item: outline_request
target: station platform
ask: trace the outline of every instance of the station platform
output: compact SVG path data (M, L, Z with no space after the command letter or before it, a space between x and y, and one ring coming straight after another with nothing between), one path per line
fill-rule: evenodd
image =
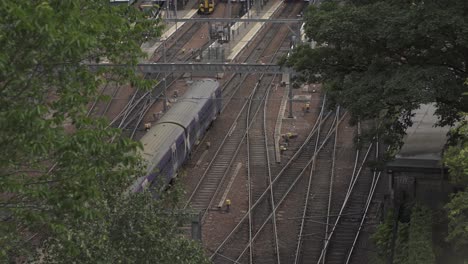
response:
M171 38L179 28L181 28L186 22L164 22L164 18L169 17L175 17L175 14L173 10L168 11L165 9L163 17L163 22L165 25L162 36L158 39L146 42L142 44L141 48L144 53L146 53L146 59L141 62L147 62L153 55L156 50L162 45L163 41ZM197 14L197 9L190 8L195 6L198 0L189 0L186 5L187 9L183 10L177 10L177 17L186 18L191 18Z
M256 36L261 29L265 26L265 23L256 22L258 23L236 22L231 28L231 39L228 45L228 54L226 54L226 61L235 61L236 57L247 47ZM271 0L263 7L263 11L259 12L251 11L250 14L246 14L241 18L257 18L268 19L272 17L279 9L283 3L282 1L275 1Z
M224 45L227 51L225 55L226 61L235 61L235 58L248 46L258 33L265 25L265 23L259 23L237 22L231 28L231 39L229 43ZM185 22L167 22L166 26L162 35L159 39L153 40L142 44L141 48L143 52L147 54L146 59L142 60L142 62L147 62L153 55L158 48L162 45L163 41L171 38L180 27L184 26ZM275 1L271 0L266 3L260 11L252 9L249 14L245 14L242 18L258 18L267 19L271 17L276 13L283 3L282 1ZM177 11L177 17L186 18L193 18L197 13L197 9L191 9L181 10ZM189 0L186 7L194 7L198 0ZM166 17L175 17L173 10L165 12Z

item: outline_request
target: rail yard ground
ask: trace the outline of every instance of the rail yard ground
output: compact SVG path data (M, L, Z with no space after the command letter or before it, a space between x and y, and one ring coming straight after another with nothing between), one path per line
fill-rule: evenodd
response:
M137 140L144 134L144 123L155 123L164 111L164 97L168 97L169 107L187 90L194 79L218 77L223 90L223 110L194 150L182 169L177 183L183 185L186 193L185 208L199 212L202 223L202 243L214 263L367 263L372 245L368 241L384 198L379 194L383 187L380 173L372 171L366 166L367 162L375 159L382 150L376 142L361 142L357 149L358 128L348 125L349 117L344 109L326 107L326 98L320 84L310 84L292 90L294 97L291 114L288 98L289 84L283 83L282 76L269 74L239 74L235 73L198 75L173 73L166 76L162 74L146 77L158 79L159 83L151 92L142 92L132 87L105 87L102 92L112 98L108 103L99 102L91 107L90 114L109 117L113 126L122 128ZM234 61L256 63L273 63L290 51L292 37L301 25L268 24L255 33ZM163 44L156 49L150 61L169 62L194 61L199 51L207 48L213 41L208 36L208 25L199 23L185 23ZM300 2L283 2L272 18L297 18L307 4ZM227 17L227 4L220 2L211 17ZM232 202L228 213L225 204L226 198ZM265 6L265 10L277 3L271 0ZM240 10L240 3L235 3L234 10ZM225 45L230 51L234 44ZM244 29L254 28L253 23Z

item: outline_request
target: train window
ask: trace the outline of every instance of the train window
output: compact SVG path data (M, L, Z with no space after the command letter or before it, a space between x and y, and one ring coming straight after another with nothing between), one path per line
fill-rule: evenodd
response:
M158 168L158 167L160 168L164 168L169 161L170 159L170 155L167 151L165 155L164 153L164 155L160 160L156 167Z

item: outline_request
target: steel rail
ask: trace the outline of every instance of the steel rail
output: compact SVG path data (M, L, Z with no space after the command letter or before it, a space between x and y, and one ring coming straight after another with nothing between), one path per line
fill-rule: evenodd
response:
M167 89L173 85L178 78L183 75L176 76L172 75L173 77L169 83L170 84L166 84L167 88L165 89L160 87L164 83L160 82L153 87L151 92L147 92L140 97L143 98L150 97L149 102L150 100L150 105L145 105L142 112L139 114L142 118L139 120L137 120L137 123L134 128L132 134L132 138L141 121L144 117L153 104L157 102L162 96L164 93L164 100L167 100L167 94L165 94ZM197 54L188 54L182 57L182 61L187 61L194 58ZM176 58L178 51L177 49L174 54L169 56L169 60L172 60ZM207 47L213 42L211 41L204 45L202 49ZM122 127L125 128L135 119L131 119L128 123ZM165 51L167 57L167 51L174 49L172 45L168 50ZM157 79L163 74L158 73L155 79ZM151 95L155 92L158 94L154 96ZM144 75L146 79L146 76L150 74L148 73ZM187 31L191 30L192 28L191 26ZM164 77L167 81L168 76ZM167 58L163 58L165 62ZM192 35L191 33L187 35ZM187 42L182 42L185 43Z
M262 97L260 102L254 115L250 122L250 109L251 111L253 101L249 101L249 106L247 114L247 131L246 135L247 153L247 177L249 193L248 198L248 204L250 209L252 202L252 188L251 181L252 183L251 175L252 171L251 164L251 153L250 146L251 148L250 138L251 126L258 123L254 121L260 108L263 104L263 116L262 121L263 119L262 125L265 124L265 110L266 100L268 97L268 95L275 77L273 77L267 87L265 95ZM252 237L252 230L253 226L252 221L252 216L253 215L249 214L249 241ZM253 249L251 247L249 257L250 259L250 263L253 263ZM268 163L268 159L266 159L266 165L270 170L270 164ZM264 75L263 74L260 78L261 81L263 79ZM263 151L268 152L267 147ZM266 133L265 135L264 139L266 137ZM265 127L262 128L265 130Z
M99 99L103 94L105 90L108 87L109 83L106 83L102 90L100 92L98 96L96 96L96 97L92 104L88 110L87 114L86 115L86 116L90 116L92 111L93 111L96 105L99 100Z
M214 155L214 157L209 163L207 168L202 176L199 181L194 190L188 199L188 200L184 206L184 209L187 208L194 196L200 187L202 182L206 176L209 168L211 167L215 160L215 158L221 150L222 149L224 144L230 136L229 133L227 133L221 143ZM243 110L247 105L248 101L246 101L237 115L228 131L230 131L234 130L237 125L237 122L243 112Z
M313 161L309 175L309 178L307 188L304 208L302 216L302 219L298 236L298 241L296 249L295 262L296 263L298 263L299 259L299 252L301 248L302 241L302 234L304 227L305 218L309 199L312 180L312 173L314 169L315 165L315 161ZM314 146L314 154L317 153L317 150L319 138L317 135L317 139L316 142ZM318 115L318 120L322 121L323 116L323 112L320 112L319 117ZM322 109L325 107L326 95L322 103ZM317 134L319 134L320 129L322 125L319 125Z
M138 116L141 111L142 103L146 100L149 93L150 92L145 92L144 95L139 98L125 113L118 127L123 129L128 127L137 115Z
M303 232L306 227L313 229L318 227L315 227L309 220L306 225L305 218L304 218L307 213L312 205L309 204L309 199L314 203L313 205L318 205L322 204L323 199L329 199L330 191L327 198L321 198L320 192L319 194L315 189L314 194L311 199L309 197L313 187L321 189L330 186L331 177L321 177L322 172L320 170L316 171L316 164L323 162L323 157L318 162L317 158L319 158L319 152L325 145L324 143L320 143L320 138L321 132L317 133L314 154L314 158L310 167L309 179L309 183L307 193L305 197L305 201L303 209L303 218L301 219L300 234L298 234L297 245L295 253L295 263L300 261L301 254L301 250L303 246L302 241ZM336 143L338 128L340 124L336 121L339 120L339 111L336 111L335 116L326 137L330 137L334 132L335 136L335 142L333 143L333 147L336 147ZM320 214L323 209L319 208L315 208L311 211L316 211L320 210ZM313 186L312 181L314 177L318 177L315 181ZM325 215L329 214L327 207ZM330 169L333 170L333 162ZM326 236L326 231L322 234ZM328 169L325 173L328 174ZM327 227L326 223L324 227ZM320 146L320 149L317 147ZM317 228L321 229L321 227Z
M146 114L145 109L139 111L129 120L127 120L130 115L139 104L142 100L146 99L151 95L151 91L146 91L136 99L138 94L140 94L141 90L137 89L133 94L132 98L129 101L119 114L112 120L109 126L111 126L121 118L119 125L116 127L124 129L128 127L132 122L140 116ZM170 61L176 57L178 52L185 43L189 41L189 40L180 41L180 39L187 38L185 35L191 36L194 34L182 34L176 39L175 43L168 48L164 45L163 47L164 57L163 59L165 62L168 56ZM194 31L198 30L201 26L191 24L185 32L185 33L191 30ZM154 91L163 83L160 82L151 89ZM164 89L159 89L161 90L156 97L158 98L165 92ZM137 120L137 125L133 128L132 137L138 126L139 122ZM146 73L144 78L147 78L150 74ZM169 86L173 84L175 80L172 80L169 85ZM161 76L161 74L157 74L157 78ZM160 45L157 50L161 49ZM156 99L152 102L155 103ZM148 110L151 106L147 108Z
M250 138L251 126L258 123L252 123L254 124L248 125L247 132L247 161L248 165L247 168L248 194L249 222L249 242L251 245L249 248L249 263L254 263L254 247L252 241L252 237L253 225L251 209L252 205L252 188L251 181L252 183L251 170L251 154L250 147L251 149ZM271 165L269 161L267 139L266 110L267 102L265 100L263 112L263 131L265 159L266 165L265 165L268 178L268 184L271 184ZM278 47L273 54L265 55L265 51L261 52L258 56L254 56L258 60L263 57L269 57L269 63L272 63L277 57L281 49L284 44L288 34L284 34ZM273 236L276 259L278 264L280 263L279 248L276 220L276 216L274 216L273 223ZM276 73L271 79L267 92L261 103L267 98L273 82L277 77ZM277 25L270 28L268 28L266 33L264 39L268 37L272 33L276 32ZM271 205L274 209L274 197L271 188ZM259 49L257 47L249 57L251 57L257 53L254 51ZM263 80L265 73L260 76L259 81ZM242 254L235 260L239 261L242 256ZM270 37L275 38L274 33ZM261 45L268 42L264 41Z
M220 186L228 172L229 172L229 168L232 164L239 150L247 132L246 129L242 134L240 141L237 142L237 146L235 151L226 167L222 176L214 193L210 199L208 206L206 208L202 208L202 223L204 220L208 209L212 203L216 195L219 191ZM207 168L197 184L194 190L183 208L187 208L194 198L198 191L203 181L207 176L214 163L220 152L224 147L224 145L228 138L230 138L230 133L227 133L214 155L214 158L210 162ZM233 131L237 126L239 118L240 120L241 115L245 113L244 110L248 103L255 93L257 89L259 83L257 81L257 84L252 91L248 98L250 98L243 105L231 127L228 131Z
M229 164L221 180L217 189L216 189L214 194L208 206L208 208L210 208L214 200L217 195L224 180L229 171L229 169L236 158L247 135L250 127L254 120L260 109L260 105L258 105L256 110L252 118L252 120L250 120L250 124L248 123L241 139L240 138L239 144L236 150L232 156L231 162ZM260 85L260 81L258 81L252 92L250 97L249 98L249 103L253 102L252 98L253 98L255 94L258 90L258 88ZM204 217L203 216L202 219L202 223L204 219ZM247 116L247 120L249 120L248 118ZM268 87L271 86L270 84Z
M357 231L350 250L349 251L345 264L349 264L353 252L359 237L361 231L365 222L368 210L372 201L375 191L380 179L381 173L381 171L378 172L374 171L373 176L373 178L371 186L368 197L366 201L365 209L361 219L359 227ZM376 144L376 159L378 158L379 152L379 144L377 139Z
M314 155L307 163L298 175L291 184L287 190L276 204L276 206L253 237L253 242L261 232L268 222L272 217L273 216L271 215L276 213L276 211L290 193L291 191L295 186L315 157ZM331 134L332 133L329 133L322 144L319 149L323 148L325 144L328 140ZM241 255L244 254L247 249L247 248L251 246L249 242L245 247L241 254ZM268 186L268 187L262 195L263 198L265 195L272 186ZM240 221L238 225L239 226L244 220L245 222L246 215L244 215L244 216ZM280 175L278 175L272 183L273 184L279 179ZM344 119L344 115L339 121L338 119L338 125ZM259 204L257 202L254 206L254 207ZM216 252L220 250L218 249L214 251ZM260 202L260 197L259 200ZM227 240L226 238L225 241Z
M243 218L239 221L239 222L233 229L220 244L211 256L210 259L212 259L215 255L224 245L234 233L238 230L245 220L247 214L244 214ZM307 143L308 139L316 132L317 122L314 125L314 126L306 139L302 145L284 167L283 170L277 175L281 175L281 173L287 166L291 164L293 160L297 157ZM280 177L275 177L270 183L268 187L258 200L256 201L250 210L253 210L260 202L263 197L269 192L271 192L271 187L276 181ZM322 111L324 111L324 108L322 108Z
M265 136L265 143L266 155L268 167L268 172L267 170L268 176L268 185L271 185L272 181L272 177L268 147L268 143L267 128L266 120L268 105L268 99L265 103L264 108L264 125L263 123L264 130L263 132ZM273 218L273 228L274 242L276 253L275 251L277 258L277 264L280 264L279 241L278 237L276 219L276 215L274 215ZM273 190L274 189L270 188L270 201L273 209L275 207ZM269 92L268 90L267 98L268 98Z
M315 134L317 130L318 122L315 122L314 126L302 145L291 158L283 168L272 181L271 183L257 201L253 205L251 210L255 209L256 206L260 203L267 193L271 192L272 187L282 176L287 168L291 165L294 160L296 160L303 151L308 143L311 137ZM246 218L247 214L246 213L239 222L228 235L220 244L214 252L218 252L227 242L240 227L244 222ZM326 119L330 114L328 112ZM214 253L211 257L211 260L214 256ZM274 207L277 208L278 204ZM320 110L324 112L324 109ZM272 212L269 216L271 217ZM274 208L273 212L276 210Z
M252 203L252 193L251 178L250 157L250 143L249 128L250 119L249 121L251 107L252 105L252 101L249 101L249 105L247 109L246 127L247 133L246 133L247 155L247 174L248 196L248 207L250 208ZM249 211L249 221L248 219L249 225L249 241L253 240L252 239L252 215L250 209ZM249 263L253 263L253 251L252 246L249 251Z
M251 174L251 155L250 147L251 149L250 138L251 126L253 125L253 121L250 125L248 123L247 134L247 164L248 162L247 171L247 177L249 193L248 197L249 219L249 242L252 241L252 234L253 226L251 210L250 209L252 205L252 190L251 181L252 183ZM263 129L264 151L265 153L266 171L269 183L271 182L271 165L269 161L268 152L266 124L266 113L267 99L272 85L274 81L277 77L275 74L271 79L270 83L268 84L268 88L265 95L261 100L260 104L264 103L263 104L263 123L262 121ZM278 264L280 263L279 258L279 250L278 237L276 225L276 216L273 224L274 238L274 245L277 257ZM281 49L282 45L280 45L271 56L270 62L273 62ZM253 263L253 254L254 250L252 245L249 251L249 263ZM265 73L260 76L259 81L263 80ZM272 195L271 197L272 203L272 207L274 207L274 200ZM287 36L287 33L280 43L284 44L283 43ZM250 115L250 107L252 103L250 101L248 115ZM258 56L258 59L265 54L263 53ZM235 261L239 261L242 256L241 256Z
M121 87L120 85L118 86L117 86L115 90L113 92L111 98L108 103L107 103L105 108L102 114L100 115L103 116L108 112L108 111L111 105L112 99L113 101L119 91Z
M184 207L185 209L189 205L199 189L201 184L206 177L208 172L213 165L214 161L219 154L228 137L227 134L221 143L220 146L215 153L213 158L208 165L208 166L204 173L197 184L195 188ZM205 218L207 210L216 196L219 191L221 184L229 171L228 167L229 168L234 160L241 146L239 145L236 150L225 171L223 176L222 176L218 186L215 191L215 193L212 197L209 203L208 207L202 209L202 223ZM247 101L242 107L234 122L229 131L232 131L237 125L237 121L244 110L242 110L246 107ZM258 49L255 49L248 57L246 60L254 60L258 59L258 57L262 55L255 52ZM259 81L252 92L249 96L249 98L253 98L254 93L258 87ZM246 130L241 140L240 144L242 143L248 130ZM236 88L237 90L240 86L240 83ZM245 80L246 76L241 80ZM261 108L257 108L257 114L258 110Z
M336 220L332 228L332 230L330 234L327 239L326 239L319 258L317 262L317 264L321 263L320 262L324 257L326 253L332 237L341 218L341 216L348 202L349 198L358 179L363 167L366 160L372 148L373 144L374 143L371 143L368 148L364 158L361 165L351 183L349 186L347 193L343 202Z
M333 183L335 170L336 152L336 147L338 139L338 130L336 130L335 135L335 142L333 148L332 161L332 165L330 179L329 197L328 201L327 212L326 224L325 229L325 239L328 239L328 233L330 217L330 211L332 198L333 192ZM337 115L339 116L340 107L338 105L337 110ZM324 257L323 263L325 264L325 259Z
M153 104L155 100L153 99L147 99L146 102L143 107L142 111L141 111L137 120L137 122L133 129L132 130L132 134L131 132L130 138L133 138L135 134L137 129L138 129L139 125L143 119L146 114L149 110Z
M380 178L381 172L378 172L376 177L376 172L374 172L374 175L370 193L369 192L369 197L367 201L366 202L364 213L361 219L359 227L357 231L351 247L349 252L347 255L346 262L344 263L348 264L349 263L355 248L361 231L366 220L367 213L369 208L372 201L375 190Z
M127 103L124 107L114 119L109 123L108 127L112 126L115 123L119 120L119 118L126 114L127 108L129 108L132 104L132 103L135 98L137 94L136 92L135 92L132 97Z

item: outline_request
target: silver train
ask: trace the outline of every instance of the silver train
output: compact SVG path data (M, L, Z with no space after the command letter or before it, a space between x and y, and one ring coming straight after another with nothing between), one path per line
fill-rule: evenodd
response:
M167 185L177 175L177 171L189 156L196 142L202 138L206 131L219 114L222 106L221 97L221 88L218 81L210 79L199 80L194 81L188 91L178 101L145 135L141 140L143 147L142 155L147 164L146 176L140 178L131 186L131 191L138 192L146 188L154 189L156 186Z

